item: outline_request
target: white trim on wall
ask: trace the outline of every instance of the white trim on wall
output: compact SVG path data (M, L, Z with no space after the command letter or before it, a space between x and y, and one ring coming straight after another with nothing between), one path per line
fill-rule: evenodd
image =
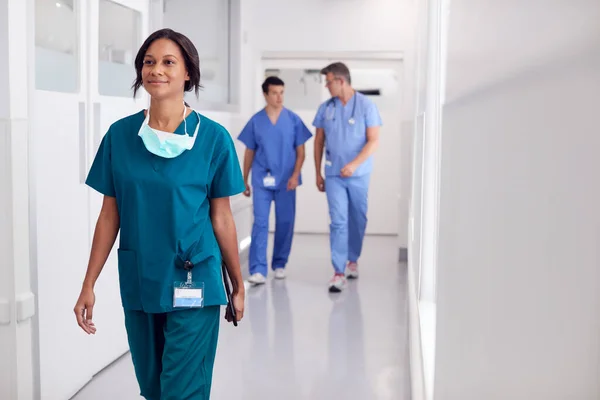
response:
M294 60L302 59L323 60L335 60L339 59L346 60L379 60L402 61L404 60L404 52L373 52L363 51L359 52L353 51L326 52L316 51L297 51L293 52L285 51L266 51L262 53L262 60L274 59L279 60L291 59Z

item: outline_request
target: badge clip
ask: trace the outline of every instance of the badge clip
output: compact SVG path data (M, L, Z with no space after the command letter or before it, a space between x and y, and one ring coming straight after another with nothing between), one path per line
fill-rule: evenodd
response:
M276 182L275 177L270 174L270 171L267 171L267 177L266 175L263 179L263 183L264 187L274 187L276 186Z
M193 282L192 271L194 265L189 261L184 261L184 268L187 272L187 280L184 282L174 282L173 303L173 307L178 308L202 308L204 305L204 283L200 282Z

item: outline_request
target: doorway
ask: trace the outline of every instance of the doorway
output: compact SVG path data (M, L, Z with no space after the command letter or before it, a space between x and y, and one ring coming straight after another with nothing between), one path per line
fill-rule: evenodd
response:
M408 210L401 216L400 199L401 178L400 169L401 139L401 119L402 79L403 65L401 56L396 54L382 55L378 58L347 54L341 55L337 59L332 56L283 55L269 54L263 55L255 87L260 87L266 76L273 75L280 77L285 83L285 106L298 114L314 136L315 130L312 123L319 105L330 98L322 76L319 72L324 66L336 61L342 61L349 67L354 88L369 96L378 107L383 123L380 134L380 144L374 156L374 166L369 193L368 225L366 233L372 235L397 235L400 229L408 229ZM295 233L329 234L329 216L325 194L318 191L315 186L314 143L312 138L306 144L306 159L302 170L303 186L298 189ZM264 107L264 100L260 92L255 99L255 110ZM274 212L271 212L270 226L274 228Z

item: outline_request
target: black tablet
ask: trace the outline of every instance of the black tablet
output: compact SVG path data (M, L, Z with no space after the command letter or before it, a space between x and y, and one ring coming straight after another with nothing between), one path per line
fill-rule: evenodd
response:
M231 316L231 322L237 327L237 318L235 308L233 304L233 300L229 277L226 266L224 262L222 262L222 272L223 278L227 299L226 314L226 318Z

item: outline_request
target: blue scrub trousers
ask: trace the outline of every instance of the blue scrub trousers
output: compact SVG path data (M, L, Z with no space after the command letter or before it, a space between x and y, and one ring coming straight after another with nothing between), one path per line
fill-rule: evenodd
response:
M140 387L140 393L146 400L208 400L210 396L213 368L217 346L219 329L220 307L215 305L210 307L179 310L167 313L151 314L140 311L125 310L125 322L131 354L137 379Z
M271 206L271 202L275 201L275 217L276 221L275 232L274 248L271 265L273 270L280 268L285 268L291 249L294 229L296 205L296 190L289 191L285 189L277 190L270 190L256 187L253 191L253 199L254 219L252 231L252 238L249 256L249 270L250 274L259 273L266 277L268 269L267 262L267 252L269 217Z
M344 274L347 262L357 262L361 254L363 242L367 221L368 190L370 179L370 173L362 176L345 178L337 176L327 176L325 185L330 217L330 241L332 264L337 274Z

